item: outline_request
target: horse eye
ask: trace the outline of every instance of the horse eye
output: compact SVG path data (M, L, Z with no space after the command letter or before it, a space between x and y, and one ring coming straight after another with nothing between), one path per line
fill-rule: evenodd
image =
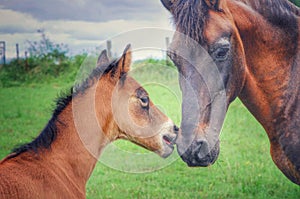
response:
M141 106L144 108L148 108L149 106L149 97L148 96L144 96L140 98Z
M219 61L223 61L227 59L228 55L229 49L227 46L226 48L224 47L220 48L218 48L214 54L215 54L215 58Z

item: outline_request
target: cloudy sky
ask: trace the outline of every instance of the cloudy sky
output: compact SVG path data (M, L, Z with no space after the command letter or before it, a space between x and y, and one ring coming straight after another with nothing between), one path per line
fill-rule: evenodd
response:
M126 43L132 43L134 49L143 48L147 49L156 48L165 44L165 36L173 35L168 31L162 30L173 30L169 13L164 9L159 0L37 0L0 0L0 41L5 41L7 48L7 57L15 57L15 44L19 42L22 57L26 48L26 40L35 41L39 41L38 29L43 29L51 40L57 43L67 43L72 54L92 49L96 46L102 46L106 40L112 38L114 51L121 52Z

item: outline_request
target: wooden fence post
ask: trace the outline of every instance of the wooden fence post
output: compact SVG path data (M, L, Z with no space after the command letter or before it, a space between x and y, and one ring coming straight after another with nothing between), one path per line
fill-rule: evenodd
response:
M166 64L169 65L170 63L170 59L168 55L168 49L170 44L170 40L169 37L166 37L166 41L165 39L166 43Z
M19 59L19 44L17 42L16 47L16 57L18 61Z
M111 58L112 56L111 47L112 49L112 44L111 40L107 40L107 47L108 57Z
M0 56L1 60L3 63L1 64L5 65L6 63L6 50L5 41L0 41Z
M29 71L28 60L28 53L29 52L25 51L25 70L28 71Z

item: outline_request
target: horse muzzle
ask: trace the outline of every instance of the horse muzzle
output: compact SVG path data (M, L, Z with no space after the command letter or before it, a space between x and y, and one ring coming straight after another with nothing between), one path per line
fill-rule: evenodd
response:
M194 141L188 146L187 147L184 143L180 143L180 141L177 141L176 146L177 144L177 150L181 158L184 162L186 162L189 167L206 167L212 165L217 160L219 153L220 149L219 145L219 141L212 147L210 147L207 141L203 139L199 139Z

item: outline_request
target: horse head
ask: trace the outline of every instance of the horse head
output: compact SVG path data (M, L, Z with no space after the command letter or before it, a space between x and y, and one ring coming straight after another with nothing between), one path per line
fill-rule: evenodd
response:
M183 99L182 104L182 118L181 127L182 131L178 137L177 142L177 149L182 159L190 166L207 166L213 164L217 159L219 152L219 135L229 103L234 100L242 90L245 80L245 56L241 39L230 12L227 9L226 0L193 0L189 1L177 0L161 0L162 4L171 12L176 27L176 31L169 49L169 56L177 67L180 74L180 85L182 92Z

